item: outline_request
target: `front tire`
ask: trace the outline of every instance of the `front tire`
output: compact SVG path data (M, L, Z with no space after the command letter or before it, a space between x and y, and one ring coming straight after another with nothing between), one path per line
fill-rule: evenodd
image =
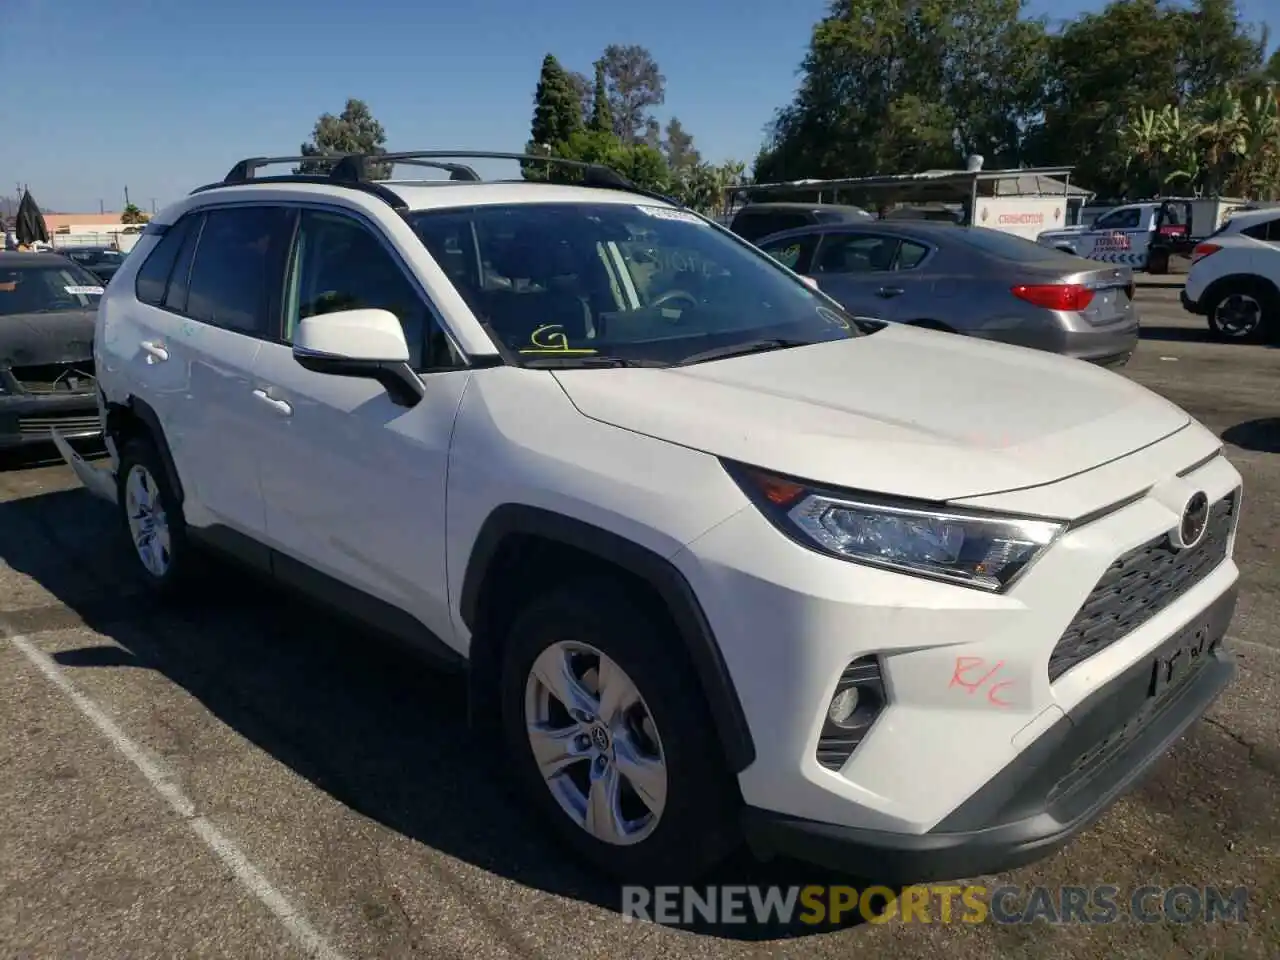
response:
M522 791L571 849L600 870L625 882L683 882L697 878L726 856L738 843L736 786L724 764L705 703L670 626L653 605L613 579L592 578L573 584L533 602L516 620L505 645L501 687L503 735Z
M120 453L117 475L117 501L122 523L142 580L152 592L167 599L181 595L190 582L189 574L194 562L181 506L170 485L163 461L155 446L148 438L135 437L126 443Z

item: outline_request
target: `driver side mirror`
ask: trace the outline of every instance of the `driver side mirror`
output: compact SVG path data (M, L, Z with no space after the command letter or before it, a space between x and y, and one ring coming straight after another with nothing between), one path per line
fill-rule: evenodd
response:
M414 407L425 394L424 385L408 363L410 354L400 321L391 311L379 309L353 309L317 315L301 320L295 333L292 351L295 361L314 373L377 380L397 405Z

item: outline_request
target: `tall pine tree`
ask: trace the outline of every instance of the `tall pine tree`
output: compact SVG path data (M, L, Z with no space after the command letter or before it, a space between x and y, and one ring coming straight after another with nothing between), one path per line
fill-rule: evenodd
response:
M554 55L548 53L544 58L535 94L535 106L531 129L531 135L525 153L540 155L556 155L559 147L583 128L581 100L571 75L563 68ZM521 161L522 176L528 180L548 180L549 165Z
M543 61L539 80L535 93L535 107L531 129L531 142L535 145L546 145L551 146L564 141L582 127L581 105L570 75L560 64L554 55L548 54Z
M597 61L595 65L595 81L594 96L589 126L591 130L600 133L612 133L614 129L612 111L609 101L603 61Z

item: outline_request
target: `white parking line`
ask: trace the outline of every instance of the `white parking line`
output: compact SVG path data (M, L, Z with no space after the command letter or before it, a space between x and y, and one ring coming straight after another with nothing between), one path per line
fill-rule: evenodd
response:
M95 702L76 687L50 658L23 635L9 633L8 640L97 727L107 740L137 768L155 790L248 891L274 914L298 943L312 956L324 960L344 960L343 955L331 945L264 875L260 872L237 845L206 818L197 813L194 805L171 776L154 763L140 746L126 735L120 728Z

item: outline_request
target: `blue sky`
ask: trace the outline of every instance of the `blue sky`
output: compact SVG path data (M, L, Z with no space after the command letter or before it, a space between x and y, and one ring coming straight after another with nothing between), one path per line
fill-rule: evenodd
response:
M365 99L388 132L388 148L519 150L527 138L534 88L542 56L553 51L567 67L584 71L611 41L649 47L667 78L667 101L659 116L678 115L708 160L753 159L773 111L790 98L812 26L827 8L824 0L649 0L637 5L565 0L544 4L507 0L431 4L404 0L277 0L198 2L194 0L0 0L0 61L6 81L0 116L0 193L25 181L43 207L79 212L120 209L126 185L134 202L147 209L177 200L195 186L219 178L242 156L295 153L321 112L339 112L348 96ZM1029 11L1062 18L1102 4L1085 0L1032 0ZM1271 22L1273 34L1280 34L1280 4L1275 0L1241 0L1246 19Z

